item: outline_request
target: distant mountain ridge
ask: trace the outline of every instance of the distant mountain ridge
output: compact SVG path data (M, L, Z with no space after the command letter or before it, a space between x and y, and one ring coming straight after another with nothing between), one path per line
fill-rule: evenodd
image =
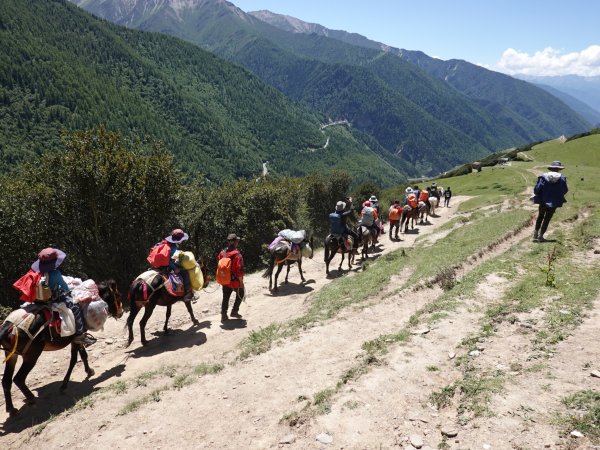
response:
M414 174L435 173L463 162L479 158L494 150L543 139L587 130L591 125L554 97L522 81L514 104L501 103L496 100L467 95L445 81L422 71L420 66L406 61L389 51L382 51L381 44L365 45L363 36L342 32L345 42L329 29L329 35L310 34L289 32L243 12L230 3L220 0L200 0L188 3L189 8L179 14L168 0L144 2L137 0L137 7L131 7L132 0L128 0L129 13L118 17L115 12L124 10L117 5L120 0L79 0L79 4L91 12L128 26L173 35L194 43L247 68L291 98L304 103L333 119L347 119L353 127L369 135L389 154L403 159ZM497 87L506 96L505 86Z
M491 71L463 60L453 59L446 61L431 57L420 51L415 51L396 48L370 39L357 33L351 33L341 30L332 30L318 24L304 22L299 19L289 16L277 14L267 10L262 10L247 13L272 25L294 33L313 33L333 38L348 43L366 48L377 49L394 54L416 65L431 75L445 82L486 107L492 102L505 105L508 97L515 106L517 112L529 117L535 114L534 110L519 102L525 90L530 90L529 86L525 86L518 80L503 74ZM584 102L581 97L565 89L563 91ZM546 117L541 117L539 121L543 128ZM520 79L535 81L535 77L528 78L524 76ZM499 92L498 85L506 87ZM556 87L556 83L546 83Z
M600 76L590 77L584 77L576 75L552 76L535 76L520 74L516 74L515 77L538 85L550 86L575 98L589 106L600 113Z

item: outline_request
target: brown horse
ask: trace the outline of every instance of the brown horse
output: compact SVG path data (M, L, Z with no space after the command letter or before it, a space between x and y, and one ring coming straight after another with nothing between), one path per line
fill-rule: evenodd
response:
M74 336L62 337L56 337L47 325L47 320L42 310L49 307L41 305L29 330L34 339L31 339L27 333L19 328L14 331L14 325L7 320L0 327L0 346L4 349L6 356L6 365L2 381L7 413L12 417L19 412L13 405L11 393L12 381L21 390L26 399L26 404L35 404L35 397L26 384L26 378L35 365L42 352L60 350L71 344L71 357L69 367L61 385L61 392L66 389L73 369L77 361L77 354L81 356L88 377L94 376L94 370L88 365L88 354L82 345L72 343ZM98 284L100 297L107 303L110 315L115 318L120 318L123 313L121 295L114 280L109 280ZM18 354L22 356L23 362L13 381L13 376L18 358Z
M409 221L411 221L411 229L414 229L415 222L419 220L420 215L425 212L426 207L424 203L421 202L417 208L413 208L408 205L404 205L400 223L400 228L401 230L404 224L404 233L408 232Z
M350 270L351 266L354 262L355 252L355 243L352 235L347 235L346 238L348 240L350 251L347 247L343 237L340 235L329 234L325 239L324 244L324 261L326 265L326 274L329 275L329 265L335 254L339 251L342 256L338 270L342 270L342 267L346 253L348 253L348 270Z
M361 236L362 245L361 260L367 259L368 255L369 248L374 249L375 247L376 235L376 231L366 226L361 226L358 228L359 236Z
M132 342L134 337L133 332L133 325L135 318L141 309L145 306L145 311L140 323L141 341L144 346L148 343L145 336L145 327L156 306L167 306L165 323L163 329L166 335L169 333L168 322L170 317L173 303L180 301L184 298L170 295L168 291L162 274L157 273L148 284L142 279L135 279L129 288L128 299L130 303L130 313L127 320L128 336L127 348ZM203 277L204 283L203 288L207 287L209 280L206 265L202 258L198 261ZM190 300L184 303L194 325L199 325L199 321L195 318ZM149 293L145 300L144 298L144 290Z
M313 250L313 239L312 236L309 240L305 240L300 244L301 248L294 252L293 253L291 244L285 240L276 245L274 249L270 253L270 259L269 268L264 272L263 277L265 278L269 277L269 290L278 291L277 280L280 273L284 265L287 265L287 269L286 273L285 282L287 284L291 265L297 263L302 282L306 282L302 270L302 247L306 248L311 252L309 258L312 259L314 251ZM272 290L273 283L272 276L275 264L278 266L275 276L274 286Z

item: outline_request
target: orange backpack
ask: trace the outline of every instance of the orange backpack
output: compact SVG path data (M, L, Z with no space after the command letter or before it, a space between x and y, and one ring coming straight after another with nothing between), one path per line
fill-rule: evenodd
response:
M417 208L418 204L416 195L413 193L412 193L408 195L408 205L412 208Z
M237 252L231 255L231 257L226 256L227 253L224 249L223 256L218 262L216 276L216 282L221 285L225 286L230 284L232 280L232 271L231 273L232 258Z
M429 198L429 192L424 190L425 191L421 191L419 197L419 201L427 202Z

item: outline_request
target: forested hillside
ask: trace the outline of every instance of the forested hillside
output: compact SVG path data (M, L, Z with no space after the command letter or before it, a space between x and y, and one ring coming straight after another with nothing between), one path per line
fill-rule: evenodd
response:
M94 127L100 124L134 138L158 140L175 155L175 165L191 177L200 175L213 181L255 176L262 171L262 162L269 160L271 174L300 175L340 168L353 174L356 181L376 177L380 182L389 183L402 179L398 169L403 164L392 155L376 156L358 132L341 127L320 132L320 124L325 118L294 103L247 71L231 64L197 47L171 37L125 29L95 18L63 0L34 0L26 3L14 0L0 2L0 171L7 171L17 163L35 154L59 148L61 129L72 130Z
M401 156L413 169L412 174L430 173L445 170L458 163L482 157L491 151L564 134L571 134L587 130L591 125L558 100L540 89L499 74L481 78L479 72L459 78L468 86L449 83L415 64L408 63L380 44L358 45L364 40L358 35L340 34L350 36L348 42L318 34L305 34L319 29L304 26L300 34L281 29L245 13L230 2L219 0L170 1L72 0L88 10L123 25L175 35L243 65L290 97L337 119L347 119L358 129L372 136L389 154Z

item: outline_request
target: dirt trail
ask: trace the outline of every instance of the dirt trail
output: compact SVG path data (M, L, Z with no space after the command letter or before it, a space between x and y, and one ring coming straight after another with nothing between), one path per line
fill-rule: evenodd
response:
M161 443L166 436L149 441L143 439L158 434L152 423L157 423L184 447L196 448L202 445L237 448L249 441L256 447L273 445L275 437L265 432L266 417L273 433L281 432L278 421L285 412L296 407L295 399L299 395L311 396L314 390L339 377L349 358L357 354L361 343L370 336L375 337L387 330L394 331L428 298L423 298L397 305L397 298L392 298L363 310L350 318L305 332L298 340L242 363L227 366L219 375L206 377L198 384L186 387L185 400L176 400L178 391L162 393L160 402L115 420L116 410L96 407L92 410L84 410L50 423L43 432L43 445L84 443L90 448L89 431L82 431L82 435L67 440L62 432L65 426L75 429L82 419L94 429L102 429L95 448L128 448L138 443L155 447L174 443ZM37 408L23 408L22 415L28 417L5 423L6 436L0 436L0 443L9 447L22 446L31 431L23 421L43 420L66 409L87 393L120 380L131 380L144 373L167 365L197 364L201 362L231 362L236 356L235 350L239 343L250 331L299 316L307 309L306 299L332 280L325 277L325 269L321 252L315 252L314 260L305 260L303 267L308 283L301 285L296 266L291 269L289 285L280 285L280 293L274 297L267 290L268 281L257 274L247 275L246 280L248 301L240 308L245 320L231 322L224 327L219 323L221 294L213 285L201 293L194 309L201 323L199 327L192 326L183 305L175 305L170 322L173 332L170 336L161 336L165 309L157 308L147 326L148 347L140 346L138 319L135 326L135 340L129 349L121 348L125 341L124 322L109 321L104 332L96 334L100 341L90 349L90 362L98 374L87 382L80 363L75 369L68 395L58 396L56 389L68 365L68 352L44 354L29 378L29 385L40 397ZM439 217L431 219L432 225L418 226L418 233L402 235L403 242L389 242L386 236L381 238L380 255L399 248L412 246L418 236L428 234L447 221L460 202L467 198L456 197L451 208L438 208ZM222 417L228 417L237 437L214 432L222 426ZM185 435L186 417L202 417L202 431L195 426ZM155 430L143 435L141 441L125 439L130 434L136 435L144 427ZM205 429L218 436L207 436L208 442L195 442ZM331 267L333 277L343 275L336 270L340 256L336 256ZM20 393L13 387L13 395L17 408L23 400ZM238 430L238 425L247 424L250 416L257 422ZM187 405L187 399L203 399ZM29 445L35 448L37 439L33 439ZM7 419L2 410L0 422ZM393 302L395 306L390 316L390 306Z

